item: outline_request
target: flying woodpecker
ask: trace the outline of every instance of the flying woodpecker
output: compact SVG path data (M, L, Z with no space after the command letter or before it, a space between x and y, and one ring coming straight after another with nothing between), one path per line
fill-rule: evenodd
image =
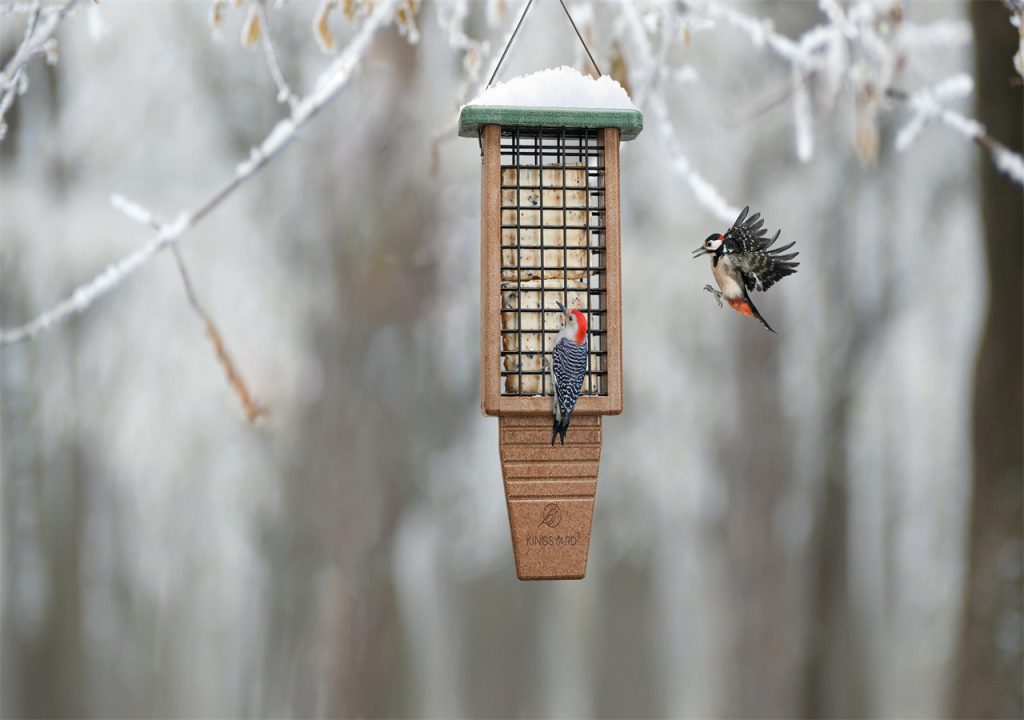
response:
M730 307L743 314L757 319L768 331L775 332L755 307L748 294L749 290L765 291L781 279L795 272L799 263L792 261L799 253L781 254L793 246L792 242L781 247L770 249L779 237L781 229L770 240L767 236L764 221L758 212L747 218L749 207L745 207L733 225L724 235L716 233L708 236L702 245L693 252L694 259L706 254L711 255L711 267L714 278L720 290L716 290L709 284L703 289L713 294L721 308L723 296Z
M552 352L550 369L553 386L553 427L551 444L554 445L556 437L560 437L563 446L572 414L580 394L587 365L588 356L587 319L583 313L575 309L569 310L559 302L558 306L564 317L564 325L558 336Z

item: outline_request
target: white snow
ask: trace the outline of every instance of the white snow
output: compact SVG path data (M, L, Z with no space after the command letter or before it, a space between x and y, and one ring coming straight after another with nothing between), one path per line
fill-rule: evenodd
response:
M153 225L154 219L150 211L120 194L115 193L110 196L110 201L113 207L137 223L144 225Z
M606 74L596 79L582 74L567 65L514 78L487 89L467 104L474 105L536 107L620 109L633 110L637 109L622 86Z
M1024 158L1001 145L997 145L993 152L994 161L998 169L1013 179L1018 183L1024 185Z
M813 123L810 100L803 74L794 66L792 73L793 79L794 101L793 105L795 138L797 155L800 161L805 163L810 161L814 151Z

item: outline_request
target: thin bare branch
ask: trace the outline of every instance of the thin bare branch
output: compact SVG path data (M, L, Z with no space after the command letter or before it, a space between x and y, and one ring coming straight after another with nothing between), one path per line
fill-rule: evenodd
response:
M723 222L731 222L740 211L724 198L721 192L696 169L684 153L670 115L666 99L658 77L651 77L646 85L636 84L639 95L645 98L647 107L651 112L662 136L671 170L685 181L699 203ZM636 64L645 67L656 67L656 54L647 36L639 11L630 3L622 6L629 38L638 56Z
M219 362L226 373L229 384L241 403L248 422L254 422L266 414L266 408L257 399L244 380L224 342L222 334L211 315L200 301L190 274L187 269L179 246L175 243L171 248L189 303L204 325L207 335L210 339ZM135 222L145 225L158 231L162 230L164 224L157 216L147 209L121 195L116 194L111 196L111 203L113 207Z
M23 40L0 74L0 142L5 137L7 127L4 121L5 115L12 105L16 96L24 91L25 77L24 73L28 62L34 55L41 53L53 53L48 47L53 35L63 20L81 0L68 0L56 10L48 9L45 13L40 2L36 0L28 12L29 16ZM24 3L18 3L19 10Z
M180 212L174 220L161 225L154 238L138 249L108 266L96 276L79 286L65 299L25 324L0 331L0 346L32 338L90 307L94 302L118 286L162 251L175 243L272 159L294 138L296 131L307 123L343 89L367 51L371 41L378 31L390 22L399 0L385 0L378 4L342 54L320 75L314 89L296 107L289 117L278 122L261 144L253 148L248 159L237 166L236 172L211 195L194 208Z
M293 92L284 77L279 65L266 10L266 0L253 0L262 28L261 43L268 69L278 91L277 96L278 102L285 103L294 111L298 105L299 99Z
M885 65L884 44L872 27L875 18L869 14L879 9L865 3L843 6L833 0L818 0L829 22L806 32L799 43L778 33L771 23L709 0L688 0L687 6L700 15L723 23L741 32L758 47L766 48L793 66L795 78L804 78L825 68L825 61L820 52L828 46L830 36L859 42L865 55ZM910 104L915 113L914 126L923 125L924 118L934 118L960 134L973 140L984 149L998 169L1019 185L1024 186L1024 158L990 135L977 121L937 104L927 93L910 93L892 88L888 76L890 68L885 68L879 83L875 85L876 91L892 100ZM927 41L932 34L944 42L961 42L964 29L947 21L928 26L913 26L912 42L919 45ZM865 84L862 64L848 62L843 69L845 79L857 85ZM806 143L807 136L805 132L797 141Z

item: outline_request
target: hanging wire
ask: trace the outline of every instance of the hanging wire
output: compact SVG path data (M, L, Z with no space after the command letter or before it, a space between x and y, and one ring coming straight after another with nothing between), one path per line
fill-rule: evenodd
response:
M533 0L528 0L521 14L513 32L508 41L494 69L486 87L489 88L493 82L504 61L506 56L522 25L528 12L533 4Z
M572 17L564 1L565 0L559 0L562 7L585 50L591 62L600 77L602 73L593 56L587 44Z
M509 39L484 89L490 88L504 61L509 50L516 38L525 19L528 12L532 6L534 0L527 0L527 1L512 34ZM576 34L584 48L591 63L600 77L602 73L593 56L590 49L579 30L566 5L564 0L559 1Z

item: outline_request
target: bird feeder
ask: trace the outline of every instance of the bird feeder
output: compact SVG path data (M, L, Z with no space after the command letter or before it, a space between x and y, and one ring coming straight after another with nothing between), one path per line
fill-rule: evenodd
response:
M479 139L482 159L481 206L481 407L484 414L499 417L499 449L518 578L523 579L571 579L585 576L602 443L602 417L623 411L622 371L619 141L634 139L642 129L643 117L638 110L467 105L460 112L459 135ZM583 311L589 326L588 369L564 444L552 445L552 408L551 353L564 320L557 303Z

